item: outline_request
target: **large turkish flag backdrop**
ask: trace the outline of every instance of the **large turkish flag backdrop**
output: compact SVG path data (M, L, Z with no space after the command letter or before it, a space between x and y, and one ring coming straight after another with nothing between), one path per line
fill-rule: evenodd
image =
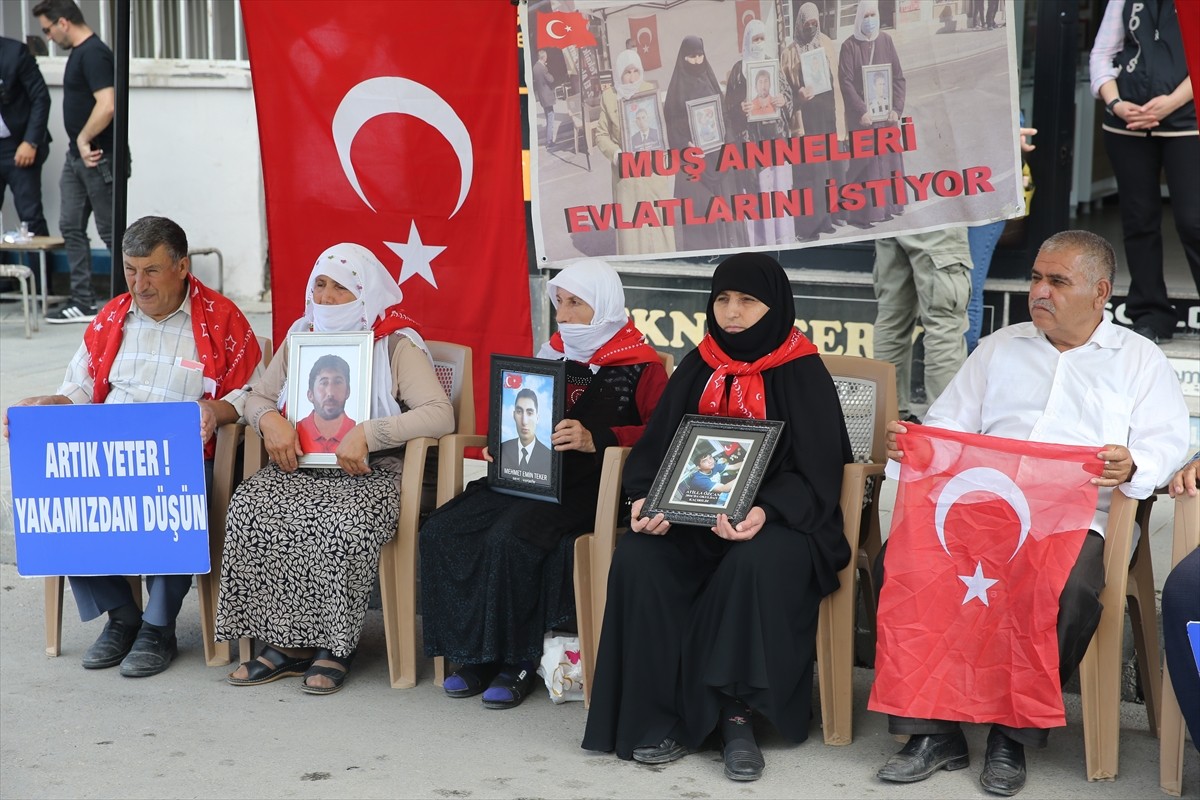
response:
M1003 723L1015 727L1047 728L1064 725L1056 628L1059 596L1078 555L1096 507L1097 487L1089 483L1103 468L1096 454L1103 448L1042 444L912 425L896 440L904 455L884 566L885 576L878 611L876 674L869 703L870 710L914 718Z
M372 250L400 282L406 311L421 325L426 338L470 345L474 353L477 418L484 427L487 419L489 353L530 355L532 340L522 176L516 16L510 3L461 0L398 4L384 0L341 0L335 3L298 3L291 0L255 0L242 3L261 143L270 255L274 342L281 345L291 323L302 314L304 286L318 254L336 242L355 242ZM449 20L474 33L467 38L450 36Z

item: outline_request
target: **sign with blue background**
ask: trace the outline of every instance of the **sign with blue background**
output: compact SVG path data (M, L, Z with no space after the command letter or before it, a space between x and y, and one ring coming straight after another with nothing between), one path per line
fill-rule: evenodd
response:
M206 487L199 404L184 402L9 407L10 461L18 574L23 576L177 574L204 574L210 570Z

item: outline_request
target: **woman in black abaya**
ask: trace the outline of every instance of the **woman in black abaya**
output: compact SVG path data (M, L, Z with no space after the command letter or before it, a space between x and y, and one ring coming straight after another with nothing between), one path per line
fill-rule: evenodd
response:
M722 107L722 91L704 50L703 39L689 34L681 43L664 102L664 114L670 148L681 151L694 146L687 105L688 101L710 97L716 97L715 111L720 115ZM675 198L690 200L696 216L706 216L714 196L723 198L728 204L730 196L738 191L735 175L717 172L721 150L716 149L704 156L705 167L695 179L681 170L675 176ZM746 232L742 223L718 222L703 224L685 224L681 222L676 229L675 241L678 250L711 250L744 247L748 242Z
M726 777L754 781L765 765L752 733L752 716L764 716L788 740L799 743L808 737L818 609L821 598L838 588L837 572L850 558L838 505L843 467L852 457L836 389L814 346L794 326L794 304L788 279L777 261L765 254L749 253L729 257L715 270L708 306L708 335L680 364L624 469L624 488L633 500L631 531L622 538L614 554L584 747L648 763L666 763L695 750L716 730L723 742ZM639 516L645 497L684 413L783 420L786 424L747 518L735 526L722 514L711 529Z

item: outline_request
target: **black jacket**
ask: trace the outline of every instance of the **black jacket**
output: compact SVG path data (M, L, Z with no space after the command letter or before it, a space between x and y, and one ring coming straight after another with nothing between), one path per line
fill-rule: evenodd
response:
M1116 79L1119 94L1122 99L1142 104L1157 96L1170 94L1189 76L1175 0L1133 2L1127 0L1121 15L1124 37L1123 49L1114 57L1113 65L1121 70ZM1155 132L1195 131L1197 126L1195 104L1192 100L1161 121ZM1125 122L1111 113L1103 120L1109 127L1124 128Z
M22 141L28 142L38 147L38 158L44 158L46 146L50 140L48 125L51 102L50 94L35 60L24 43L5 37L0 37L0 114L13 137L10 141L14 149Z

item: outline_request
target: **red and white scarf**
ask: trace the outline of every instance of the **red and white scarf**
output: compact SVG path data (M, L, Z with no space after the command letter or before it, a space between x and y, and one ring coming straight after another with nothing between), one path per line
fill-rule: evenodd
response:
M766 419L766 407L764 383L762 372L797 358L817 354L817 348L794 326L787 340L774 350L753 362L737 361L728 356L710 335L706 334L698 346L700 357L714 370L701 395L699 406L699 414ZM724 391L729 380L729 392Z

